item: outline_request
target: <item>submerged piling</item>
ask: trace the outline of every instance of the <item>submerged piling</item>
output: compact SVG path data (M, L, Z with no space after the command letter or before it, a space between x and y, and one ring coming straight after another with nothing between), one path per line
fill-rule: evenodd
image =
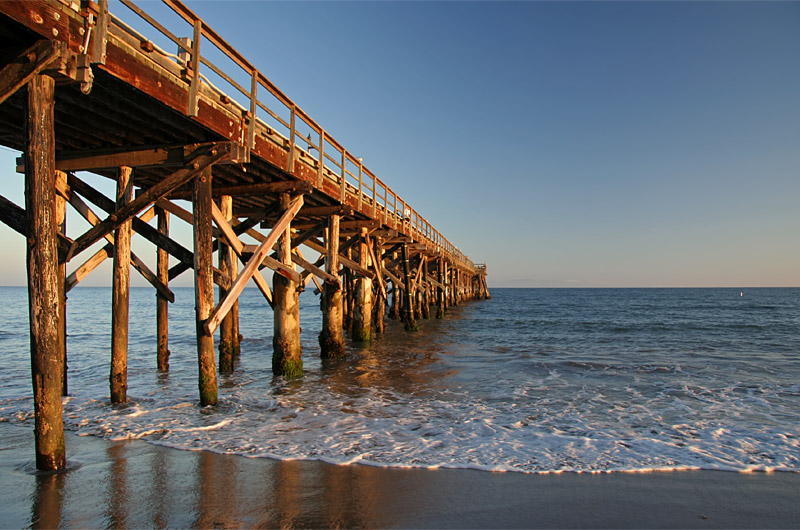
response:
M55 147L53 113L54 101L54 79L39 74L28 83L25 128L26 139L25 152L25 194L26 212L28 289L32 379L34 408L36 468L45 471L60 470L66 468L66 459L61 396L64 367L58 341L59 312L58 265L55 207Z
M112 403L123 403L127 401L127 365L128 343L130 274L131 238L131 221L126 221L115 231L114 242L111 343L110 398ZM120 209L131 201L133 194L132 168L128 167L119 167L117 178L117 195L116 208Z
M303 372L303 363L301 355L299 316L299 295L297 283L275 271L273 278L274 302L274 326L272 367L275 374L291 377L301 376ZM288 224L279 241L279 260L286 265L292 266L291 253L291 233ZM280 209L283 213L289 209L289 195L283 192L280 196Z
M207 335L204 330L204 323L210 317L214 307L213 263L212 250L212 176L211 167L207 167L193 181L194 230L195 296L198 367L198 385L201 406L215 405L217 401L217 378L213 336Z

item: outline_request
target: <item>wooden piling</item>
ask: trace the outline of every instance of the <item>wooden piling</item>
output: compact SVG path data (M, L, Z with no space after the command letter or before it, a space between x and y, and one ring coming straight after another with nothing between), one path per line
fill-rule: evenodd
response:
M389 312L389 319L396 320L400 318L401 293L401 289L399 285L393 281L392 286L392 291L391 302Z
M199 377L198 382L201 406L215 405L217 401L217 381L213 335L206 335L203 324L210 316L214 308L214 302L212 226L212 177L211 168L207 167L193 180L194 240L195 296L198 363Z
M111 364L109 380L110 384L110 398L112 403L123 403L127 401L127 369L129 305L131 238L131 221L126 221L115 230L112 289L111 350ZM118 210L130 202L133 196L133 188L132 169L128 167L119 167L117 174L116 206Z
M436 291L436 295L437 307L436 318L440 319L444 317L445 309L445 291L444 286L445 282L444 277L444 259L439 259L437 269L437 278L439 285Z
M157 369L161 372L165 372L169 370L169 358L170 354L168 338L168 301L157 289L156 297L157 345ZM166 287L169 282L169 256L166 250L158 246L157 255L157 272L158 278ZM158 231L163 235L169 237L169 213L158 206L156 209L157 215Z
M58 341L59 313L58 264L55 207L55 170L54 105L54 80L46 76L36 76L28 84L25 123L26 144L24 153L25 161L25 187L29 316L31 343L31 361L34 408L36 469L49 471L65 469L66 461L62 403L63 365Z
M343 330L349 334L352 334L353 326L353 310L354 284L353 271L349 268L345 268L343 276ZM352 259L352 249L348 247L345 253L345 258Z
M371 326L372 322L372 282L371 278L361 275L359 275L355 283L355 288L352 337L354 341L370 341L372 338ZM359 250L359 265L364 269L369 268L368 239L368 233L367 228L361 227L361 238L358 244Z
M420 270L421 277L419 281L421 293L420 301L421 307L421 318L426 320L430 318L430 306L429 291L427 279L428 273L428 266L427 261L423 257L423 264Z
M322 330L319 336L320 351L323 358L334 358L342 356L345 352L343 336L343 300L341 283L335 285L326 281L321 292ZM329 218L326 239L326 272L338 278L339 260L338 256L339 250L340 215L331 215Z
M303 371L303 364L301 354L299 315L299 296L297 284L276 271L273 276L274 304L273 370L276 375L292 377L302 376ZM291 236L290 225L288 225L279 240L278 260L292 268L291 251ZM279 200L281 212L289 209L290 199L288 194L282 193Z
M220 326L219 357L219 372L224 373L233 373L236 344L233 321L234 317L233 312L228 312ZM218 261L220 271L235 280L231 273L236 258L231 247L224 243L224 238L218 238ZM232 196L224 195L219 198L220 211L228 223L232 218ZM227 294L227 290L220 286L220 299L224 299Z
M403 268L405 286L403 292L403 314L406 331L418 331L419 329L414 316L415 315L412 294L409 257L407 245L403 244L402 248Z

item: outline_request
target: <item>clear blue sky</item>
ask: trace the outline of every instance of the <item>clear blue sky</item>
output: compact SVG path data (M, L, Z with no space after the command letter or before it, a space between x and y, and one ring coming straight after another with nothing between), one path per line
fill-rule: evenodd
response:
M799 286L800 274L800 2L226 2L196 1L187 3L302 108L476 262L488 262L490 286ZM14 252L0 267L5 284L24 283L24 241L4 226L0 228L0 244ZM21 202L21 196L9 191L10 181L22 179L8 169L2 193ZM146 11L158 4L142 1Z

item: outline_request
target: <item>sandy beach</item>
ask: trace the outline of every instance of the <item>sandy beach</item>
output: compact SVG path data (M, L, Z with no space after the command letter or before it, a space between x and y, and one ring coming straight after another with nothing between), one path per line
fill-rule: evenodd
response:
M0 527L135 528L169 527L226 528L255 527L310 528L794 528L800 527L800 473L737 473L717 471L535 475L447 469L391 469L357 465L338 466L309 461L281 461L169 449L141 441L113 442L67 434L67 449L72 469L65 474L39 475L33 472L33 435L28 428L0 422L2 457L0 464Z

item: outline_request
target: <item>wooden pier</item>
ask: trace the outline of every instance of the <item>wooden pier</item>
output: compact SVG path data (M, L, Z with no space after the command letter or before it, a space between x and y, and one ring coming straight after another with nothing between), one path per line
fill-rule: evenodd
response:
M124 13L109 13L107 1L31 0L0 2L0 144L23 152L16 169L25 179L25 207L0 196L0 220L26 237L37 464L38 469L55 470L65 467L61 396L66 393L66 293L106 259L113 259L112 341L109 380L111 402L126 402L128 299L131 266L156 289L157 333L154 360L158 370L169 370L168 305L175 299L169 282L190 269L194 271L200 404L213 405L217 400L217 371L231 371L240 345L237 299L246 285L253 281L274 311L273 370L277 375L302 375L298 295L311 281L321 296L322 324L319 354L326 358L343 355L345 332L357 341L367 341L382 331L385 316L403 319L407 330L417 330L417 321L466 300L489 297L485 267L470 260L213 30L178 0L163 0L174 23L156 19L129 0L120 0ZM130 249L134 233L154 244L157 255L154 271ZM86 233L68 235L64 224L67 203L92 225ZM116 196L106 197L77 174L87 170L116 183ZM169 235L178 222L191 224L193 237L191 250ZM214 284L220 287L221 299L214 301ZM178 200L191 201L191 211L178 204ZM214 336L219 331L217 363ZM182 32L169 29L178 21ZM143 34L130 26L147 27Z

